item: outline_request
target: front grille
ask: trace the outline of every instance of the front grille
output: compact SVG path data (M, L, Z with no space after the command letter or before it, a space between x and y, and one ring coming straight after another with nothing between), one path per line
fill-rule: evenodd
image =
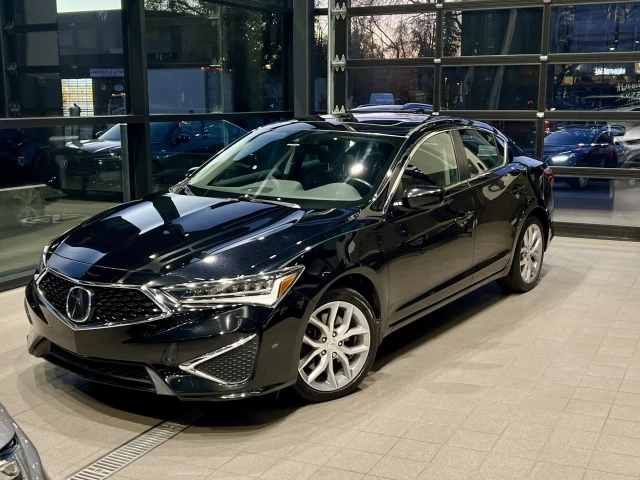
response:
M255 335L252 340L226 352L194 366L195 371L214 378L229 384L239 384L248 381L253 371L258 347L258 339Z
M154 390L154 386L152 381L143 365L122 363L87 357L80 356L52 344L50 352L43 357L58 366L88 379L125 387L142 389L147 390Z
M124 323L133 323L147 320L161 315L162 311L149 297L139 290L132 288L119 288L104 286L91 286L86 288L93 292L93 304L94 310L89 320L81 324L82 327L100 326ZM66 316L66 304L69 291L76 284L48 271L39 283L39 288L46 300L62 315Z

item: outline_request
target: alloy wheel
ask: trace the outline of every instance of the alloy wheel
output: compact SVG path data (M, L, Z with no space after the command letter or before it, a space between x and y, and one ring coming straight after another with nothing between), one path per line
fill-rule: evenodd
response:
M543 236L540 228L537 224L533 223L526 230L522 240L522 244L520 250L520 270L522 278L525 283L530 284L536 280L541 266L542 255L543 251Z
M365 365L369 354L371 343L371 332L365 315L358 307L351 303L343 301L335 301L323 305L313 312L309 320L303 339L299 364L299 374L306 384L316 390L324 392L332 392L345 387L358 377Z

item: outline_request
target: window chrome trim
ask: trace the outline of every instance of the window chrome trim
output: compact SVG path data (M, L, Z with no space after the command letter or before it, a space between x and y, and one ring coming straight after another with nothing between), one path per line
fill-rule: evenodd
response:
M93 330L119 327L137 324L146 323L153 321L170 317L173 312L156 299L152 291L144 286L114 284L84 281L69 277L51 268L47 267L39 276L35 283L37 296L47 309L57 317L60 321L73 330ZM94 287L99 288L115 288L132 289L140 291L152 300L155 305L161 310L162 314L143 320L131 321L114 324L96 325L88 325L76 324L55 308L46 298L40 287L40 282L48 275L54 275L80 286Z
M179 365L180 369L186 372L225 386L236 386L244 384L248 382L251 376L251 374L246 378L239 382L230 383L213 376L198 371L196 367L200 364L224 354L245 344L253 340L257 337L257 333L252 335L214 351L184 362Z

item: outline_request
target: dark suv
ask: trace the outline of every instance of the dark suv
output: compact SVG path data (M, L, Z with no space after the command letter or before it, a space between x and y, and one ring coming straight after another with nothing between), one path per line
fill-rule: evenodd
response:
M166 191L106 211L56 239L44 249L40 266L26 290L26 308L32 327L28 338L29 352L90 380L189 399L230 399L262 394L293 385L301 396L313 402L334 399L353 391L369 371L381 340L393 331L495 279L508 291L525 292L534 288L540 276L545 251L553 235L553 173L544 163L527 157L499 131L478 121L410 114L378 113L314 117L278 123L255 130L215 156L188 178Z

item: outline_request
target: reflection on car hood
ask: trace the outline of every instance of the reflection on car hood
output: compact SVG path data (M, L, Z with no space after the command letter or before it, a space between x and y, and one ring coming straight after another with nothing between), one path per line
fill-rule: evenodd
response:
M121 148L121 142L117 141L109 141L98 139L91 140L84 140L80 142L68 142L65 146L69 149L85 153L101 153L120 152Z
M581 147L574 145L550 145L544 144L544 158L547 159L552 155L561 153L565 153L570 154L580 150Z
M91 269L98 270L112 269L156 275L179 275L191 278L215 278L241 275L269 258L277 263L277 253L293 245L299 245L301 250L306 247L305 240L322 233L326 235L349 220L354 211L348 209L319 212L263 203L181 195L167 193L154 196L109 210L72 230L56 249L52 263L62 266L61 257L87 265L83 274L64 272L76 278L91 279Z
M9 443L16 433L13 422L13 419L11 418L2 404L0 404L0 450Z

